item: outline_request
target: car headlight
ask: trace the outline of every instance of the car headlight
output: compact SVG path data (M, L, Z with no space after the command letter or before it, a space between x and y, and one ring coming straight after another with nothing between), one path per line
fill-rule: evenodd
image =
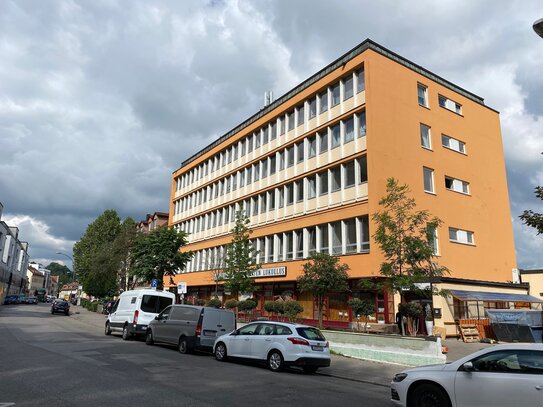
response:
M409 375L406 373L397 373L393 378L393 382L401 382Z

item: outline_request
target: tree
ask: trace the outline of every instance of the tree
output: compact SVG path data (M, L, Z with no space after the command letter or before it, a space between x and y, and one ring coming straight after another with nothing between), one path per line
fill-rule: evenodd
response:
M543 233L543 214L534 212L531 210L525 210L521 216L520 214L520 218L523 222L523 223L536 229L538 235ZM535 189L535 194L539 199L543 200L543 187L538 185Z
M89 224L85 232L78 242L74 246L74 269L86 292L91 295L100 297L104 296L111 295L118 291L117 270L111 263L112 249L113 242L119 233L121 228L120 218L115 210L109 209L99 216L96 220Z
M65 284L71 282L73 278L72 275L72 271L65 265L59 264L61 263L51 262L46 268L51 271L51 275L55 275L59 276L59 287L61 287Z
M348 305L350 306L353 313L357 319L357 325L359 322L359 317L364 316L365 318L364 331L367 331L367 324L369 315L374 314L376 309L375 307L375 303L368 300L362 300L359 298L353 298L348 301Z
M303 266L303 275L299 276L297 280L300 290L312 293L317 304L318 311L319 327L322 328L322 316L326 296L331 292L343 292L348 290L348 273L349 267L344 264L339 264L339 258L330 255L325 253L314 253Z
M294 300L288 300L283 303L284 314L286 315L289 320L289 322L295 322L297 318L298 314L302 313L304 309L303 306L296 301Z
M128 217L122 223L118 234L113 242L112 249L112 255L111 260L117 271L117 276L119 284L121 290L125 291L133 288L134 282L130 283L129 272L133 263L132 249L137 238L136 222L132 218Z
M406 290L415 291L429 297L434 294L445 294L445 291L434 288L421 290L417 284L430 282L433 278L440 277L449 272L447 268L439 265L435 260L434 233L442 222L439 218L431 216L427 210L415 211L416 205L414 198L409 197L410 190L408 185L399 185L397 180L390 177L387 181L387 193L378 203L384 209L374 214L372 218L376 225L376 231L373 237L378 244L386 260L380 265L380 274L386 278L386 286L388 290L399 293L403 301L403 295Z
M157 289L162 289L164 276L170 277L170 284L174 284L173 276L185 269L186 263L192 258L193 252L181 252L180 249L187 244L186 233L172 228L163 227L154 230L147 234L138 236L133 247L133 265L130 271L130 275L135 276L139 279L148 282L157 279L158 283Z
M249 237L252 232L248 227L249 221L242 206L236 213L236 218L235 225L232 231L233 236L232 241L226 248L226 255L224 261L225 265L224 272L224 285L225 291L229 291L234 295L253 291L253 280L251 277L251 273L260 267L255 262L256 253L255 249L249 240Z

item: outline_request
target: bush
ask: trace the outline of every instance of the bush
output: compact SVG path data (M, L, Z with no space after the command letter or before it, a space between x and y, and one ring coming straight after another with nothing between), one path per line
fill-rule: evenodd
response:
M422 306L418 303L414 302L411 302L407 303L400 303L398 307L400 314L403 316L414 318L418 318L421 316L422 312Z
M222 304L221 300L219 298L215 297L213 298L211 298L207 303L207 307L220 308Z
M282 305L285 315L288 317L289 321L294 322L299 314L304 310L303 306L296 301L294 300L288 300L281 304Z
M238 301L234 299L230 299L226 301L225 301L224 305L226 309L231 309L229 310L236 308L238 305Z
M281 301L266 301L264 305L264 308L266 312L273 314L283 314L284 311L283 306L283 302Z
M241 301L238 304L238 310L241 311L251 311L256 308L257 304L256 300L248 299L247 300Z
M88 308L86 308L90 311L95 312L97 311L98 302L93 302L88 304Z
M204 306L206 303L205 299L199 299L201 298L197 299L197 305L202 306Z

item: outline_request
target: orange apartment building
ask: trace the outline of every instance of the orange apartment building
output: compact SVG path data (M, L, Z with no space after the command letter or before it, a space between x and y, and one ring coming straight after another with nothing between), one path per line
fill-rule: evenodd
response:
M445 222L436 232L435 240L438 262L450 269L450 276L434 283L450 289L471 290L519 295L518 300L527 293L527 285L510 283L516 262L499 118L498 112L485 105L483 99L392 52L368 39L321 70L187 160L173 173L169 225L189 233L187 249L196 253L186 270L175 277L176 282L187 282L189 298L209 298L215 290L214 270L219 269L225 245L230 243L235 211L243 205L249 216L253 242L259 251L258 261L261 266L253 295L261 310L265 301L292 296L304 305L302 317L309 321L315 319L312 295L297 291L296 281L308 256L315 251L328 251L350 266L352 292L332 294L328 299L325 320L330 327L346 325L353 320L346 302L354 293L374 300L377 307L376 322L394 323L397 298L385 292L358 292L357 283L360 278L378 277L383 256L371 237L374 231L371 215L380 209L377 201L385 194L387 177L409 184L419 209L426 209ZM441 308L443 321L459 318L460 302L453 296L434 300L433 307Z

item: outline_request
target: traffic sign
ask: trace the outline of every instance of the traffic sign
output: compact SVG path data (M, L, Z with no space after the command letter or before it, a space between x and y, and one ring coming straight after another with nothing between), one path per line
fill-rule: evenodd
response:
M187 292L187 283L185 282L179 282L177 285L179 295L180 294L186 294Z
M158 282L158 280L156 279L152 279L151 287L153 288L157 288Z

